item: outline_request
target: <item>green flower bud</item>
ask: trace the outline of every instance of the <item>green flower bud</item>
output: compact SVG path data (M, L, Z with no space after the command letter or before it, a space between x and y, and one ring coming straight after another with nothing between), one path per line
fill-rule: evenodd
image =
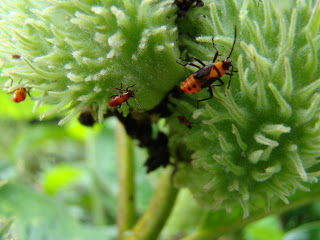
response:
M10 76L15 80L15 84L9 91L18 88L17 82L22 79L20 86L31 88L31 94L36 103L55 105L49 110L41 115L41 119L51 114L62 110L69 111L67 116L59 123L64 123L79 113L88 103L96 110L100 123L108 106L109 96L119 94L115 88L125 88L134 85L136 99L144 110L151 109L159 103L163 97L177 82L183 70L174 62L179 56L179 52L176 42L178 35L174 22L176 9L172 7L171 1L156 1L152 0L128 1L97 0L93 1L77 0L63 1L25 0L0 1L1 17L1 37L0 50L5 60L3 75ZM12 58L12 55L20 55L22 59ZM132 107L138 109L133 100ZM128 107L122 107L126 112Z
M250 206L263 206L268 210L273 200L279 199L288 204L288 197L298 189L309 191L305 183L317 183L320 172L319 160L320 154L320 116L319 112L320 96L319 39L320 1L290 1L290 7L279 9L271 0L266 0L259 4L257 0L233 1L205 2L205 8L189 14L189 18L180 21L181 30L193 31L199 44L186 36L182 41L189 54L210 64L216 51L212 46L211 40L213 35L216 47L222 55L217 61L225 59L229 54L234 38L234 26L237 26L237 41L231 58L235 71L232 77L230 90L225 89L230 76L221 76L226 85L213 88L214 97L206 102L200 102L200 108L195 110L196 100L210 96L206 90L190 95L185 95L182 100L175 100L178 116L182 113L187 117L193 112L193 119L188 120L193 124L193 128L188 130L178 122L175 114L171 119L173 142L177 139L192 152L191 161L180 163L174 180L178 186L189 188L198 202L203 206L212 209L224 208L230 212L234 206L241 204L246 218L249 214ZM183 155L181 143L175 151L179 157ZM193 71L198 70L191 67Z

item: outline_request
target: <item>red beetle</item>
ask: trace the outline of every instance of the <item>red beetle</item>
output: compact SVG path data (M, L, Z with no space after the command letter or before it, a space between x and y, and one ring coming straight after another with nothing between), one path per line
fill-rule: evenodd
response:
M204 88L208 87L209 93L210 93L210 97L198 100L197 101L197 109L199 102L211 99L213 97L212 86L223 86L224 82L220 78L225 74L230 76L227 88L229 90L231 78L234 72L232 62L229 58L230 58L234 48L236 40L236 35L237 33L235 25L235 33L233 45L229 55L224 61L215 62L219 55L219 51L217 49L214 44L214 40L212 37L212 43L213 47L216 51L215 55L213 59L212 64L206 65L199 59L195 57L191 57L187 59L180 59L187 63L176 62L184 66L189 65L200 69L189 77L181 84L180 89L186 94L192 94L198 92ZM187 62L188 59L194 59L203 66L202 68L198 66L191 62ZM220 84L212 85L215 81L220 81ZM227 72L231 66L231 73Z
M30 88L26 88L22 87L20 88L18 88L12 92L8 92L8 94L12 93L11 99L15 102L18 103L24 101L26 99L27 93L30 97L30 92L29 94ZM10 88L12 86L13 80L10 76L11 81ZM9 88L10 87L5 87L5 88ZM20 80L19 85L21 81L22 80Z
M26 88L19 88L15 90L12 94L11 98L14 102L18 103L25 100L26 98L27 93L30 97L29 90L28 92Z
M135 93L134 92L138 90L129 90L129 88L131 88L135 86L135 84L126 88L127 89L122 89L122 82L120 88L114 88L121 94L117 95L112 95L110 101L109 99L108 105L111 107L118 107L120 108L122 104L122 103L126 102L129 106L128 99L132 97L135 99L136 104L137 104L139 109L141 109L141 108L137 101L135 97Z

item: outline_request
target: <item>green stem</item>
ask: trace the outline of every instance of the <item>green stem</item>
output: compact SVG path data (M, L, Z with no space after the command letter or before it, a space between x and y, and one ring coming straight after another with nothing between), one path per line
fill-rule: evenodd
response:
M137 223L132 230L131 234L122 240L155 240L159 234L165 223L173 207L178 191L173 185L172 181L173 167L169 166L164 169L150 203L143 215Z
M116 131L117 152L118 170L118 181L119 187L118 200L117 223L119 235L119 239L121 239L124 232L132 228L135 222L136 218L135 203L134 198L135 194L134 173L134 161L132 144L132 140L126 133L126 131L122 124L117 120Z
M6 232L10 227L13 221L13 219L8 220L5 224L4 224L0 230L0 238L3 239L2 237L4 237L4 235Z
M181 239L182 240L212 240L216 239L220 236L230 233L230 228L232 231L236 231L242 228L249 223L258 220L267 216L264 211L262 211L257 213L246 219L241 219L226 225L215 227L209 230L200 230L192 234ZM316 192L318 193L310 194L306 197L297 200L288 205L281 205L277 207L273 208L270 214L280 214L292 209L302 206L315 201L320 200L320 193Z
M90 131L86 139L86 160L87 166L90 171L92 182L90 189L90 193L92 201L91 202L93 219L95 224L101 226L105 225L106 221L104 214L101 193L98 187L97 180L97 174L95 170L96 168L97 170L96 153L96 138L94 135L93 131Z

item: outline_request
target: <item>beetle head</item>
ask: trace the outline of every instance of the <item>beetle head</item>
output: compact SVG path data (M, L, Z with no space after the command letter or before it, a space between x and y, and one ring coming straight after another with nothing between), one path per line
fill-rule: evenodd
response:
M222 68L225 70L229 70L229 69L231 65L232 60L231 60L227 58L226 59L222 61Z

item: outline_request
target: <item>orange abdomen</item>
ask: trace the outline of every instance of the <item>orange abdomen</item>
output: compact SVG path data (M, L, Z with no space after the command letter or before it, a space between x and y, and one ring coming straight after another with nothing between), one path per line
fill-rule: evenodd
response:
M18 103L25 100L27 92L25 88L18 88L20 89L16 89L13 93L11 97L11 98L14 102Z
M192 75L186 79L181 85L180 88L184 93L185 94L192 94L197 92L201 90L201 81L195 79L194 76L195 75Z
M109 100L108 105L111 107L117 107L121 105L125 100L122 96L123 95L118 95L114 97Z

